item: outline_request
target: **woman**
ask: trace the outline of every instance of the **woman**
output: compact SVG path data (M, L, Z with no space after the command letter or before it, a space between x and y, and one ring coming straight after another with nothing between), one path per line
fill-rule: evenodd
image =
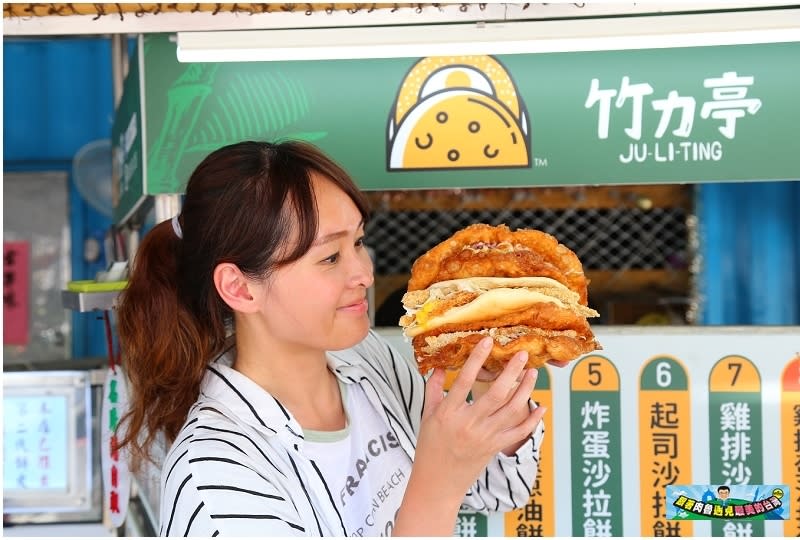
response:
M544 408L532 408L529 398L535 384L536 370L523 371L524 356L515 357L501 374L487 374L481 369L490 340L476 347L448 393L443 394L444 372L436 370L426 382L414 366L370 329L365 294L373 281L372 264L363 242L369 206L350 177L335 163L310 144L243 142L218 149L201 162L189 179L181 215L156 226L144 239L118 310L119 332L132 395L132 407L125 420L125 439L136 464L146 457L155 437L162 432L171 445L162 467L160 535L316 536L451 535L461 503L479 510L507 510L525 504L536 473ZM495 381L484 387L475 386L471 404L466 399L479 374Z

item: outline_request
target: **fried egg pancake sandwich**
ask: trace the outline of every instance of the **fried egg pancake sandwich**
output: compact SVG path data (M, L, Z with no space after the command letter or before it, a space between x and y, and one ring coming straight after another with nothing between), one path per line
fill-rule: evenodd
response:
M487 334L494 339L493 348L483 367L492 371L501 370L517 351L528 351L527 368L538 367L550 360L571 361L584 354L601 348L586 319L600 315L588 306L588 282L576 254L545 232L529 229L510 230L504 225L475 224L462 229L421 256L413 264L407 292L402 300L406 313L399 321L405 335L410 338L421 372L425 373L433 368L456 369L461 367L476 344Z

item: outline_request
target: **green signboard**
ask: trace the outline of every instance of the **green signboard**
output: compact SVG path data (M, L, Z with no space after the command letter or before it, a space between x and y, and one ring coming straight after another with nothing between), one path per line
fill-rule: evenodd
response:
M395 189L770 180L800 178L800 139L796 135L800 112L795 100L800 90L800 43L791 43L637 50L504 55L289 62L177 63L175 43L167 35L147 34L142 39L146 164L144 193L180 193L193 168L211 150L242 139L298 138L314 142L344 165L364 189Z
M487 537L487 514L478 512L464 510L459 512L454 529L453 536L460 537Z
M115 223L127 221L146 201L144 161L145 156L142 150L143 131L142 126L144 110L141 101L141 82L139 63L135 60L130 63L129 72L124 82L122 98L117 108L112 128L112 150L113 154L112 181L113 218ZM138 57L138 53L133 55L134 60Z

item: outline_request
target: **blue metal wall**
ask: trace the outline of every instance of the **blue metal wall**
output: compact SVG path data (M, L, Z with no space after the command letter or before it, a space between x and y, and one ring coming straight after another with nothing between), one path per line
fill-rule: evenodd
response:
M50 162L69 162L80 147L93 139L109 137L113 115L110 44L109 39L17 40L5 39L3 49L4 89L3 120L4 136L3 141L4 159L6 163L35 163L45 165Z
M703 300L699 319L702 324L800 324L800 186L800 182L712 184L698 186L697 195L703 265L699 276ZM4 170L70 170L72 157L82 145L96 139L110 137L113 112L110 41L106 39L6 40L4 44L4 83L3 130ZM73 256L73 279L92 278L102 267L86 263L82 256L83 241L90 236L101 238L110 222L85 204L71 184L70 193ZM76 314L74 320L73 353L75 357L106 354L102 326L92 314Z
M709 184L698 186L698 213L700 228L700 252L702 259L700 278L700 292L705 300L701 303L700 322L707 325L727 324L763 325L800 324L800 185L800 181L784 182L725 184Z
M72 279L91 279L104 267L101 262L90 264L83 259L83 241L90 236L101 238L111 222L83 201L72 183L71 172L72 158L84 144L97 139L110 138L113 115L110 39L62 39L54 40L4 39L3 48L3 167L4 171L64 171L70 174L69 194L72 253ZM104 356L106 352L104 329L96 314L77 314L73 314L73 357Z

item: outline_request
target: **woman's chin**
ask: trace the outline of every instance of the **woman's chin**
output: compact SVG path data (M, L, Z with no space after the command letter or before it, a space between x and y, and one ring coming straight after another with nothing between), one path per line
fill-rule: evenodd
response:
M347 328L342 328L334 332L331 339L332 343L328 350L341 350L350 348L361 342L368 334L370 327L370 320L365 316L363 321L357 323L353 322L347 325Z

